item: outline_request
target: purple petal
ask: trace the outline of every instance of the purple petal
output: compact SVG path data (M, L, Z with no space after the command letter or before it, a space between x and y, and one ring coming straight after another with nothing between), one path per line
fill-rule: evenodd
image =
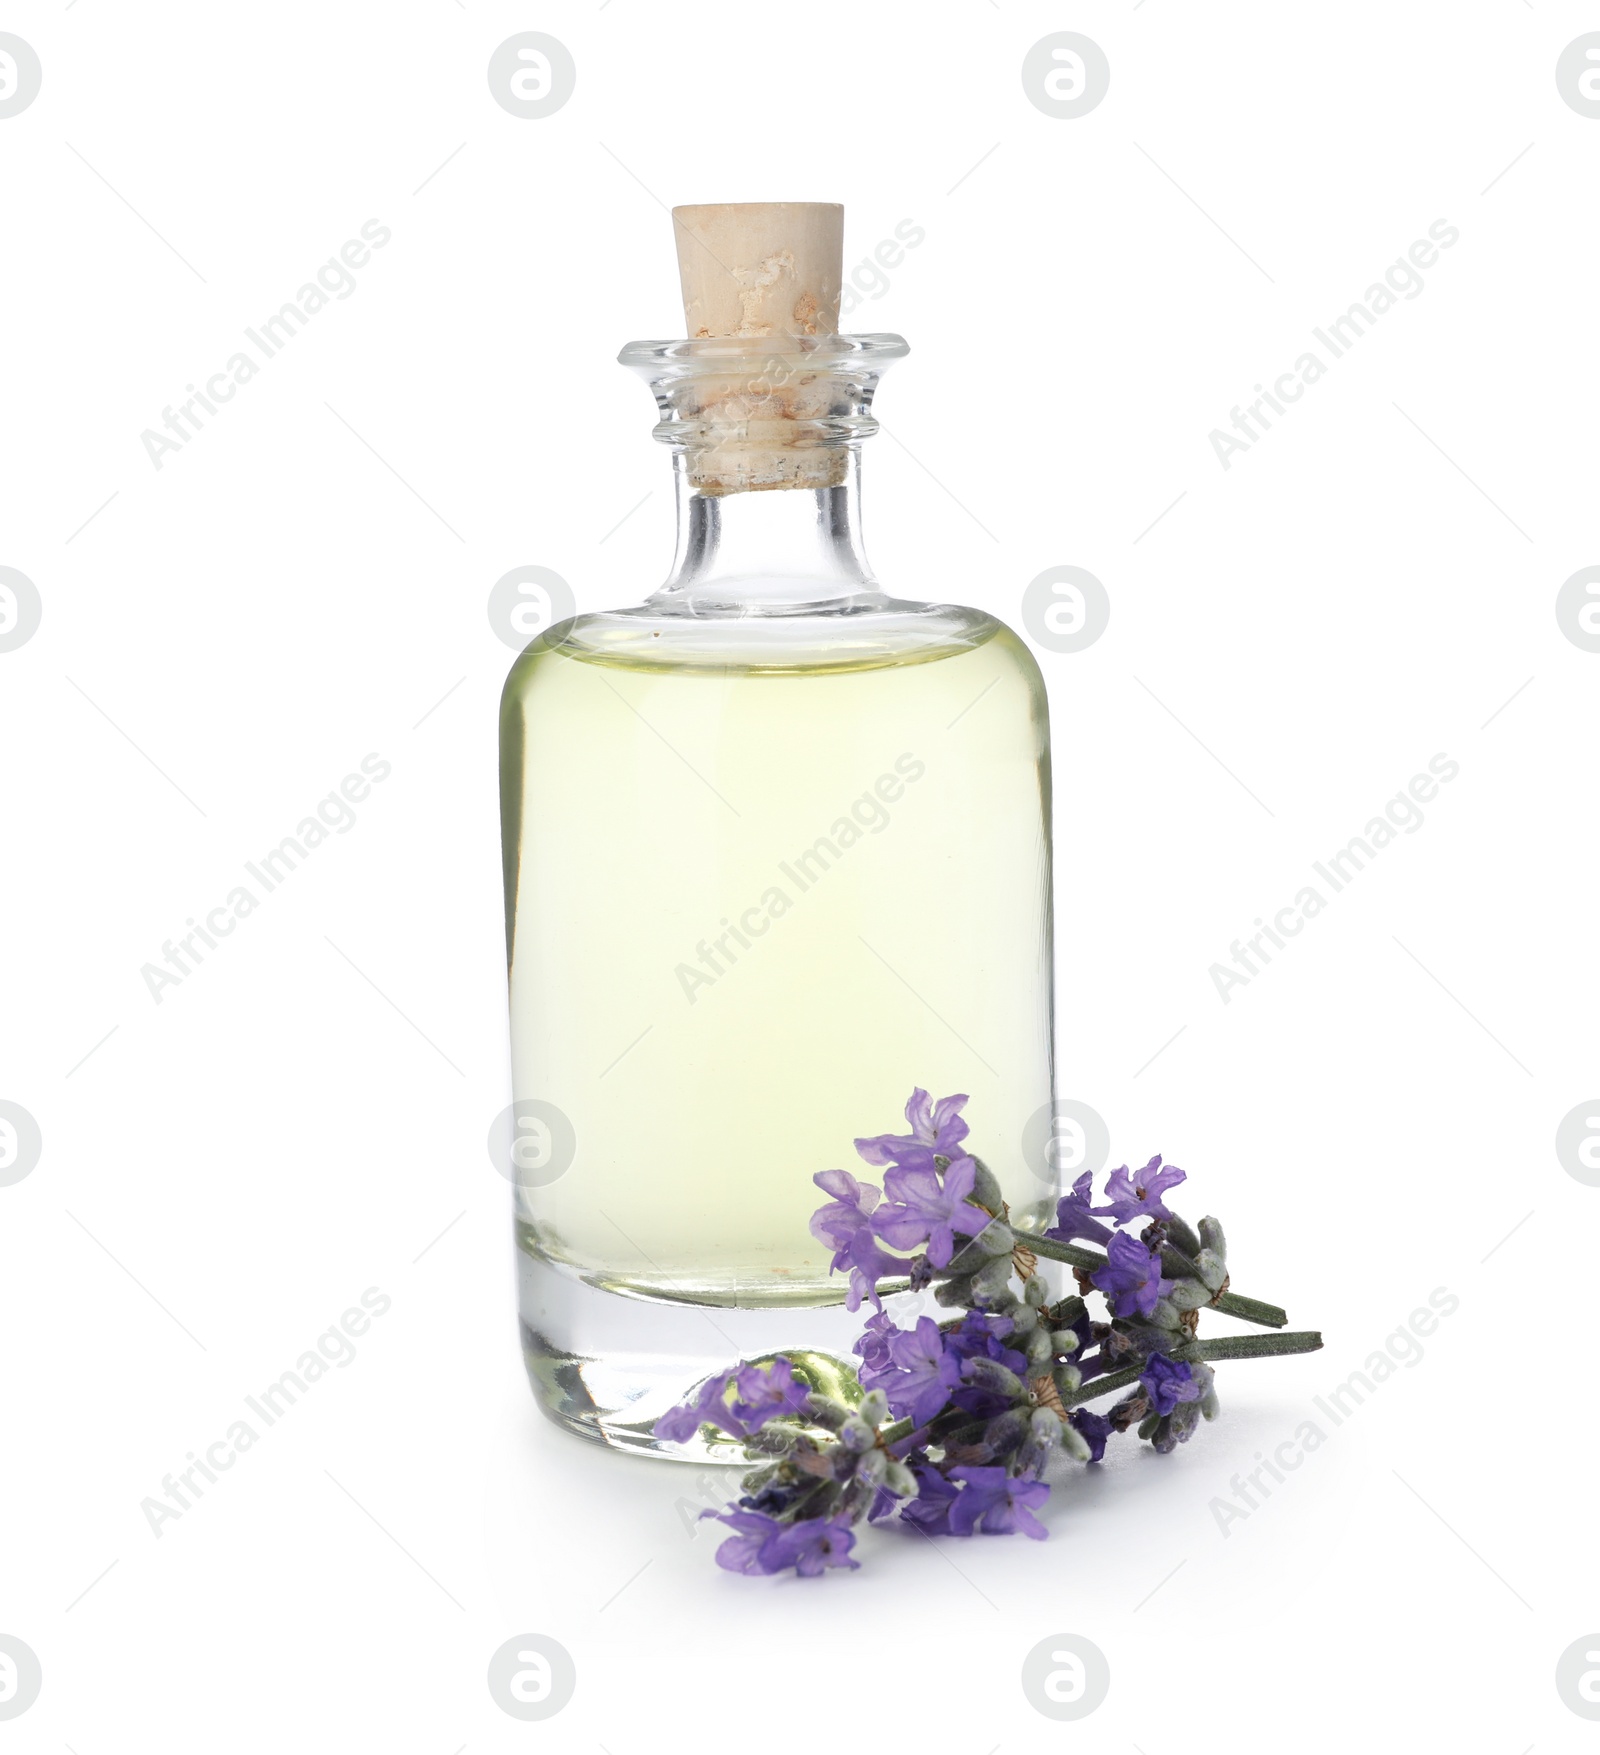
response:
M969 1126L958 1113L968 1100L967 1094L957 1094L942 1099L935 1105L932 1118L934 1131L934 1148L946 1157L953 1156L962 1141L968 1136Z
M683 1405L670 1410L658 1419L653 1429L656 1436L668 1442L686 1442L694 1438L704 1420L694 1405Z
M976 1178L976 1164L970 1156L962 1155L951 1160L945 1171L943 1181L943 1192L948 1202L964 1202L972 1193Z
M871 1211L881 1197L881 1191L874 1185L861 1183L850 1173L840 1168L816 1173L811 1180L838 1201Z
M925 1145L931 1145L936 1137L932 1109L932 1101L927 1091L918 1086L908 1101L904 1113L914 1138Z

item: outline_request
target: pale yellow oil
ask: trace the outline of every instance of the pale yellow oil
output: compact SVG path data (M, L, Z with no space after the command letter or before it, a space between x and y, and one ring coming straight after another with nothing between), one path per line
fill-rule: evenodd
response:
M600 1286L656 1298L755 1308L835 1302L844 1294L807 1222L821 1199L811 1176L837 1166L874 1180L852 1149L856 1136L904 1129L901 1110L913 1086L970 1094L971 1143L1001 1176L1014 1207L1046 1193L1021 1162L1024 1124L1051 1098L1048 731L1040 673L1024 646L997 621L969 611L956 636L917 623L811 651L791 638L764 652L737 637L701 650L645 623L553 632L519 660L507 685L503 723L514 1094L555 1105L570 1122L576 1148L569 1168L547 1185L518 1188L522 1247Z

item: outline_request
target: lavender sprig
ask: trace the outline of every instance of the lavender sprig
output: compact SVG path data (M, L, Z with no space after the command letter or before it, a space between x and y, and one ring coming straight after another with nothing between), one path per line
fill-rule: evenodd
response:
M1219 1411L1211 1362L1316 1350L1320 1334L1284 1332L1198 1339L1199 1313L1210 1308L1281 1332L1288 1319L1281 1309L1230 1291L1225 1233L1210 1216L1192 1228L1165 1203L1187 1174L1155 1157L1139 1171L1114 1170L1096 1206L1092 1175L1080 1176L1043 1233L1014 1229L996 1176L966 1148L965 1094L935 1101L919 1087L905 1107L910 1133L859 1139L860 1158L885 1172L881 1189L838 1169L812 1179L829 1199L812 1217L811 1232L832 1249L831 1271L848 1274L847 1309L874 1306L854 1350L861 1364L835 1396L825 1393L803 1359L739 1364L702 1385L693 1399L660 1418L655 1433L669 1442L687 1442L706 1428L743 1442L756 1468L738 1502L713 1515L733 1531L718 1548L718 1565L744 1575L855 1569L855 1530L861 1522L906 1522L926 1535L1048 1534L1035 1515L1051 1494L1042 1474L1057 1450L1084 1464L1099 1463L1111 1438L1134 1429L1160 1453L1170 1452ZM881 1282L905 1280L915 1289L932 1284L937 1302L959 1314L901 1329L882 1308ZM1037 1262L1042 1256L1072 1267L1080 1291L1053 1302ZM1128 1392L1104 1414L1082 1405L1118 1391ZM1093 1292L1105 1299L1106 1319L1092 1319L1085 1298Z

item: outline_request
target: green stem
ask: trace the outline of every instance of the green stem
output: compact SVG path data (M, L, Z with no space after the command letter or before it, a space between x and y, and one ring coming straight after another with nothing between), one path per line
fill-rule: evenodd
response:
M1107 1266L1107 1257L1102 1253L1034 1234L1018 1233L1018 1242L1036 1255L1093 1272ZM1228 1291L1215 1298L1207 1307L1265 1327L1282 1328L1287 1324L1287 1313L1276 1306Z
M1250 1335L1194 1340L1172 1346L1167 1352L1172 1359L1180 1361L1236 1360L1317 1351L1323 1346L1321 1333L1313 1331L1300 1331L1257 1336ZM1137 1384L1143 1369L1139 1364L1085 1381L1078 1390L1062 1396L1063 1405L1070 1409L1083 1403Z
M1092 1379L1082 1384L1078 1390L1062 1396L1063 1404L1069 1409L1100 1396L1134 1385L1139 1381L1143 1367L1135 1365Z
M1172 1355L1175 1359L1190 1361L1232 1360L1311 1352L1322 1349L1322 1335L1314 1330L1258 1335L1228 1336L1193 1340L1174 1349Z
M1043 1236L1018 1232L1018 1242L1037 1256L1059 1261L1074 1267L1092 1271L1107 1266L1107 1258L1104 1254Z
M1286 1312L1279 1307L1228 1291L1219 1296L1210 1307L1219 1311L1265 1327L1283 1329L1288 1321Z

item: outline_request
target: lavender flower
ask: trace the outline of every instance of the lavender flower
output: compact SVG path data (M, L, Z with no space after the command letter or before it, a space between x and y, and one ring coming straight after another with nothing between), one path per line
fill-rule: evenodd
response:
M1151 1316L1159 1299L1173 1289L1174 1282L1161 1278L1160 1257L1132 1236L1120 1232L1112 1236L1107 1248L1108 1264L1090 1276L1096 1288L1106 1294L1114 1316L1124 1319L1136 1313L1146 1318Z
M944 1331L946 1347L961 1361L981 1356L995 1360L1019 1376L1026 1372L1026 1361L1023 1354L1004 1345L1004 1340L1013 1333L1014 1325L1009 1318L979 1311L969 1311L958 1324Z
M714 1517L735 1530L736 1534L720 1543L716 1555L716 1563L726 1570L748 1575L760 1574L774 1569L761 1565L761 1552L765 1543L781 1532L784 1526L764 1513L729 1508L721 1512L702 1514Z
M1194 1262L1209 1293L1227 1289L1225 1243L1214 1219L1192 1232L1163 1203L1187 1175L1154 1156L1140 1171L1112 1171L1097 1207L1092 1173L1078 1176L1045 1235L1058 1243L1085 1240L1106 1250L1102 1267L1078 1272L1079 1294L1100 1290L1110 1320L1092 1321L1082 1294L1054 1300L1043 1276L1024 1273L1031 1233L1011 1234L998 1181L965 1147L964 1094L934 1100L919 1086L905 1108L910 1133L859 1139L856 1148L865 1162L886 1167L881 1188L835 1168L812 1178L825 1197L810 1230L831 1252L831 1271L848 1274L847 1308L874 1305L854 1346L859 1368L827 1394L812 1390L789 1357L733 1365L657 1421L656 1432L668 1442L687 1442L708 1427L748 1444L760 1466L745 1478L743 1498L714 1515L731 1531L717 1549L717 1565L737 1574L818 1576L832 1568L852 1569L856 1527L897 1517L926 1535L1048 1534L1037 1513L1050 1496L1041 1474L1056 1451L1100 1463L1111 1435L1137 1429L1158 1453L1171 1452L1218 1410L1211 1368L1173 1357L1194 1327L1192 1285L1163 1278L1160 1257L1169 1234ZM890 1275L919 1290L938 1279L937 1301L953 1308L948 1322L921 1316L903 1329L885 1312L878 1283ZM1105 1382L1138 1375L1138 1383L1104 1413L1067 1405ZM1229 1312L1278 1326L1285 1318L1272 1307L1234 1296ZM1319 1335L1291 1335L1292 1346L1245 1348L1238 1355L1315 1349ZM973 1237L958 1274L949 1271L965 1239ZM1032 1233L1033 1254L1050 1255L1053 1247Z
M1149 1398L1153 1412L1163 1416L1171 1415L1178 1404L1198 1400L1201 1392L1188 1363L1172 1361L1159 1351L1150 1355L1139 1381Z
M976 1180L976 1166L970 1157L960 1156L951 1162L942 1177L936 1168L898 1166L889 1170L885 1178L886 1204L872 1214L870 1223L877 1235L896 1249L913 1250L926 1245L928 1258L934 1268L946 1268L954 1252L954 1232L973 1235L987 1228L993 1215L968 1201Z
M929 1536L950 1533L949 1512L960 1491L923 1457L908 1462L919 1488L917 1496L902 1507L901 1518Z
M864 1300L871 1301L877 1311L882 1312L882 1300L877 1288L881 1279L905 1274L909 1264L900 1258L888 1255L878 1248L876 1239L870 1231L862 1231L851 1242L848 1248L835 1257L835 1268L848 1265L850 1277L846 1298L846 1309L854 1313Z
M837 1271L845 1265L844 1258L853 1239L870 1225L869 1215L874 1211L882 1197L880 1189L875 1185L859 1183L855 1177L840 1169L815 1173L813 1183L834 1198L813 1214L809 1227L813 1236L837 1251L832 1270Z
M930 1420L949 1402L951 1392L961 1381L961 1359L946 1348L945 1337L931 1318L921 1317L912 1331L892 1330L887 1340L887 1359L884 1367L864 1367L860 1377L865 1388L882 1388L894 1415L911 1418L919 1428Z
M1068 1417L1073 1426L1089 1446L1090 1454L1089 1461L1098 1463L1103 1459L1107 1440L1114 1429L1110 1420L1085 1408L1072 1410Z
M781 1357L769 1368L742 1363L708 1380L694 1399L668 1411L655 1422L654 1435L670 1442L686 1442L694 1438L703 1424L714 1424L735 1439L748 1439L772 1419L806 1411L808 1387L794 1380L791 1361ZM731 1407L727 1399L730 1388L735 1392Z
M1103 1245L1109 1242L1112 1235L1110 1228L1099 1222L1096 1213L1104 1210L1092 1208L1092 1173L1086 1171L1076 1179L1071 1194L1060 1199L1057 1210L1057 1224L1044 1234L1058 1241L1070 1243L1081 1239Z
M731 1369L703 1385L697 1398L670 1410L656 1421L654 1431L656 1436L670 1442L686 1442L694 1438L702 1425L708 1422L722 1423L714 1409L726 1413L725 1394L735 1372Z
M887 1486L878 1486L874 1492L870 1507L867 1513L869 1522L879 1522L891 1516L908 1502Z
M987 1534L1023 1533L1033 1539L1045 1540L1048 1533L1032 1514L1032 1508L1043 1504L1051 1492L1047 1484L1025 1476L1008 1476L1003 1467L960 1467L950 1471L951 1478L964 1483L963 1490L948 1510L950 1534L969 1537L976 1528Z
M892 1317L880 1308L867 1321L852 1349L863 1362L857 1373L863 1389L868 1391L883 1386L882 1378L885 1373L893 1370L889 1349L891 1337L900 1332Z
M732 1417L746 1428L744 1436L755 1432L771 1420L806 1411L809 1392L807 1385L794 1379L792 1363L781 1356L768 1368L742 1365L734 1374L735 1397L731 1410Z
M830 1272L850 1272L845 1308L854 1313L864 1300L870 1300L881 1313L882 1303L876 1288L880 1279L906 1273L909 1264L878 1249L872 1217L883 1195L877 1186L859 1183L851 1174L838 1169L816 1173L811 1180L834 1198L814 1213L810 1222L811 1234L834 1250Z
M907 1136L882 1135L855 1141L857 1151L866 1162L879 1167L893 1163L908 1168L933 1168L935 1157L954 1158L958 1147L970 1131L959 1113L969 1099L966 1094L956 1094L934 1102L926 1091L916 1088L906 1106L905 1116L913 1131Z
M747 1575L771 1575L794 1568L800 1576L818 1576L829 1567L857 1568L860 1563L848 1558L856 1540L845 1517L811 1519L793 1523L781 1523L763 1513L731 1509L709 1514L737 1532L718 1547L716 1563L727 1570Z
M783 1565L793 1565L798 1575L804 1577L819 1576L828 1568L858 1569L860 1563L849 1557L856 1540L847 1517L840 1516L829 1519L811 1519L789 1526L787 1540L782 1544Z
M1028 1374L1026 1355L1002 1344L1015 1327L1009 1318L978 1312L969 1312L959 1325L945 1332L946 1347L961 1363L963 1386L952 1393L952 1403L975 1418L988 1419L1004 1413L1012 1406L1014 1397L985 1379L992 1378L989 1361L1021 1380Z
M1164 1168L1159 1153L1138 1173L1131 1174L1126 1166L1114 1171L1108 1180L1106 1193L1110 1205L1098 1211L1114 1218L1119 1225L1139 1219L1169 1219L1173 1217L1161 1199L1164 1192L1186 1181L1186 1172L1170 1165Z

